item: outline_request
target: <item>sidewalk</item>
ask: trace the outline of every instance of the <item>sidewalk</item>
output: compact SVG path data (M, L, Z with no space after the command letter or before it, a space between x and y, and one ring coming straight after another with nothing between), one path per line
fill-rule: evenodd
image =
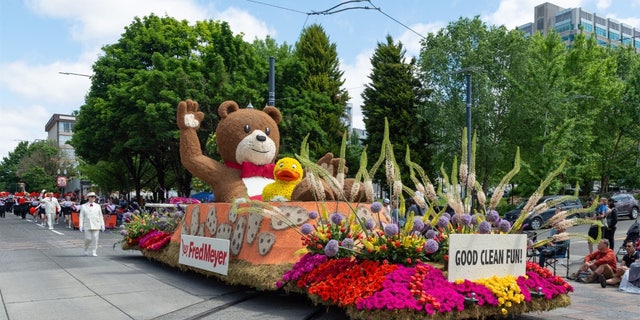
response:
M599 283L584 283L571 280L567 280L569 284L573 286L574 292L570 294L572 304L565 308L555 309L547 312L526 314L516 319L553 319L557 320L578 319L582 320L599 319L640 319L640 295L618 291L617 287L613 286L609 286L602 288ZM573 248L586 248L588 243L584 240L572 240L571 245L570 268L570 274L578 270L582 265L585 255L573 254L576 250ZM624 239L624 234L616 233L616 243L621 243ZM564 271L562 267L558 269L561 275Z

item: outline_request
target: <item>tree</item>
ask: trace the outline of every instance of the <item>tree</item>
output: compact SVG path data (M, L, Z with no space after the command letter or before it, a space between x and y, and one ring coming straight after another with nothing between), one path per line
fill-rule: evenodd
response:
M640 156L640 58L633 48L629 47L609 49L609 60L615 65L610 68L616 71L608 73L615 79L603 78L600 68L596 74L600 77L596 80L607 81L606 89L610 90L610 103L604 104L593 129L599 133L598 139L593 141L599 148L600 181L604 192L608 191L609 184L631 187L640 185L637 180L640 176L639 160Z
M177 126L175 122L175 108L180 100L189 99L197 100L206 116L199 133L201 141L205 141L216 124L218 106L223 100L234 99L241 105L259 96L261 88L252 47L239 36L234 36L227 24L211 21L202 21L191 27L187 22L152 15L148 17L134 19L117 43L103 47L105 54L95 63L91 89L84 105L80 110L72 141L78 155L91 165L103 161L123 164L126 169L126 184L121 189L133 187L138 195L144 186L152 190L167 189L167 179L177 182L181 194L189 195L191 175L180 165ZM100 148L95 148L96 141L100 141Z
M339 63L335 43L330 43L325 31L321 26L315 24L303 29L299 40L295 46L295 56L304 65L304 78L299 86L303 99L299 100L298 108L305 108L310 111L299 118L294 124L306 126L307 131L310 135L310 152L312 156L320 156L327 152L337 153L341 145L342 137L346 127L344 123L346 103L349 99L348 93L344 87L343 73L339 68ZM308 121L306 124L299 120Z
M434 155L430 165L435 168L452 163L453 158L460 154L462 129L466 126L465 76L468 72L471 76L472 96L472 130L477 135L476 170L476 180L481 183L485 191L489 186L497 184L500 178L512 168L513 155L518 144L511 144L507 138L510 134L506 116L511 112L512 87L516 85L512 74L517 74L526 60L527 41L523 34L516 30L508 30L503 26L498 27L485 25L477 16L474 19L462 18L434 34L429 34L423 42L419 61L420 79L424 87L432 89L432 93L421 109L420 118L429 123L426 127L432 140L427 146Z
M415 59L409 59L405 57L406 51L400 42L394 43L393 38L388 35L385 43L379 43L371 59L372 71L369 77L371 82L366 84L362 94L363 100L363 119L367 133L365 144L367 148L367 158L374 162L380 157L384 130L385 119L388 119L389 125L390 139L394 147L394 154L401 168L406 168L403 161L405 154L406 146L410 148L412 161L425 164L427 156L424 145L429 141L422 139L427 136L424 127L424 123L417 121L416 117L419 113L420 91L420 83L414 75L415 69ZM385 182L384 172L378 172L376 180ZM403 181L408 181L408 169L400 170L404 174Z
M21 182L18 173L18 168L20 161L25 155L27 151L29 144L27 141L20 141L14 150L14 151L8 153L7 157L3 158L0 164L0 181L2 190L5 191L15 192L18 191L18 183Z

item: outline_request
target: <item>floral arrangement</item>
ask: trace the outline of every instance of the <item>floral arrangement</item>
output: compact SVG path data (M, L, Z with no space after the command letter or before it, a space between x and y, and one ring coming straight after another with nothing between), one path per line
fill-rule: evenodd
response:
M361 311L388 310L408 310L427 313L431 316L435 313L462 312L472 302L480 306L487 306L500 308L502 314L508 314L510 308L523 302L531 302L532 294L549 299L573 291L573 288L560 277L552 275L549 271L532 262L527 262L526 275L518 277L511 276L480 279L475 281L463 280L448 282L441 270L430 264L419 262L412 266L393 264L385 261L360 260L352 258L329 259L326 255L307 253L283 276L277 287L292 286L306 290L308 294L318 300Z
M155 251L160 249L170 242L170 238L171 240L172 233L163 231L155 230L151 230L140 238L138 246L143 249Z
M465 279L448 282L445 276L448 259L448 242L451 234L498 234L521 233L526 216L548 209L527 204L520 217L513 224L501 218L496 208L506 186L520 168L519 151L517 151L513 169L505 176L489 202L475 178L474 157L470 164L463 160L458 169L455 158L450 176L442 169L442 184L437 192L421 167L411 161L408 152L405 158L415 190L408 187L399 180L398 167L385 130L381 157L368 173L358 173L363 177L372 176L384 160L387 180L392 189L391 196L400 204L393 213L385 211L381 202L374 202L369 206L374 218L359 217L354 209L347 213L337 212L329 213L322 205L320 212L308 212L311 221L302 225L300 230L304 256L282 278L276 287L288 289L303 289L313 299L347 308L353 314L363 311L374 312L387 310L416 312L431 315L438 313L463 312L471 301L479 306L497 308L504 316L515 306L532 301L532 295L550 300L574 290L563 279L552 275L550 271L530 262L526 262L526 275L484 278L473 281ZM561 172L565 161L544 180L528 202L535 204L553 179ZM564 229L581 221L564 219L578 211L559 212L549 221ZM417 204L426 209L424 216L415 216L404 208L404 194L408 194ZM436 209L441 200L454 212ZM301 163L314 171L313 164L302 156ZM466 144L463 139L462 159L466 159ZM472 193L476 195L477 205L472 207ZM378 318L361 314L366 318ZM516 313L527 309L519 308ZM319 170L316 176L323 176ZM473 148L475 154L475 136ZM322 177L330 181L330 177Z
M136 246L146 249L153 250L158 250L168 244L172 234L185 213L179 205L177 211L155 211L151 212L136 210L123 213L123 223L120 227L120 233L124 238L120 241L126 249Z

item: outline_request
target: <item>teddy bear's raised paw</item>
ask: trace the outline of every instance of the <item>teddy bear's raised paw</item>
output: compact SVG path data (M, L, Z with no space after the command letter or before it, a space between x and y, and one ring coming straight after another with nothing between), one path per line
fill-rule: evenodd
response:
M198 111L198 102L191 100L185 100L187 101L182 101L178 104L177 115L177 122L180 129L194 128L197 129L199 128L200 124L204 118L204 113Z

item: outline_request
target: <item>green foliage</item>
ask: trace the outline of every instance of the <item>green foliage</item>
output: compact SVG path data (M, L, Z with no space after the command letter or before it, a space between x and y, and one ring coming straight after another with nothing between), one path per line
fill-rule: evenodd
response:
M371 59L372 71L369 77L372 83L366 84L362 95L364 100L362 108L367 136L364 142L367 147L367 154L370 159L376 159L382 154L381 145L385 130L384 123L388 120L390 137L393 142L394 154L404 154L405 148L409 147L412 159L416 162L421 163L427 162L429 157L428 149L423 146L430 141L427 134L426 123L418 121L420 94L421 85L414 75L415 71L415 60L405 58L406 51L401 43L394 43L391 36L387 36L385 43L379 43ZM408 180L408 171L405 166L401 164L404 180ZM379 172L374 181L385 181L384 177Z
M321 156L328 152L337 153L340 147L343 134L346 128L342 121L346 117L345 107L349 97L347 92L344 88L343 72L339 68L339 62L335 43L331 43L323 28L319 25L314 24L304 28L295 47L295 56L302 64L305 70L302 84L299 90L306 98L300 102L296 111L303 106L311 113L309 118L306 114L303 119L308 122L306 125L308 130L302 132L311 133L310 142L311 156ZM299 122L291 122L292 126L305 125Z

